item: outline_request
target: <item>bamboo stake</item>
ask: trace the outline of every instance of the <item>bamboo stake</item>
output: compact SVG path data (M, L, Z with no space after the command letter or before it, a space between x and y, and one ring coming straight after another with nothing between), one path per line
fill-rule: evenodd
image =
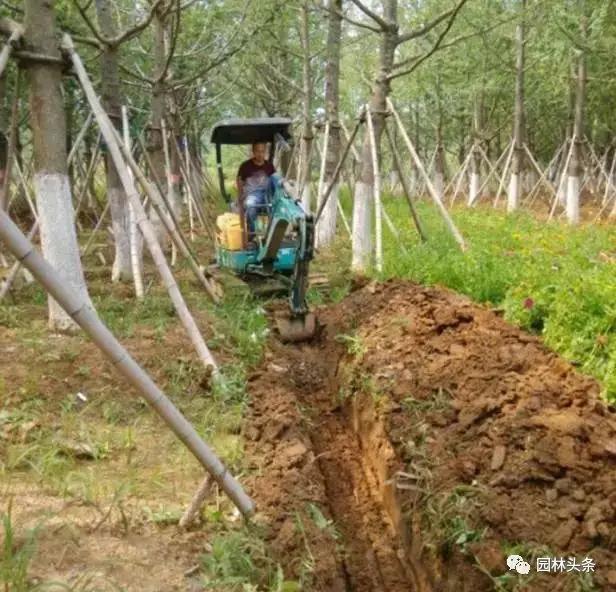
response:
M346 216L339 199L337 201L337 206L339 214L341 217L344 227L350 239L352 235L349 223Z
M385 131L391 150L395 166L399 175L403 189L404 194L410 209L412 218L419 235L424 243L427 239L418 217L409 189L406 178L403 174L400 157L396 145L395 147L394 139L387 125L385 125Z
M150 182L132 157L130 151L124 150L124 156L126 157L128 166L133 170L140 184L150 199L173 242L177 247L182 255L186 258L192 271L197 279L207 292L215 303L220 302L222 295L220 285L209 281L204 270L200 265L183 234L171 207L161 190ZM144 146L144 154L147 161L149 161Z
M145 297L145 291L143 277L142 242L136 220L135 210L130 200L128 200L129 228L129 245L132 275L137 300L142 301ZM131 150L130 135L128 116L128 111L126 105L122 105L121 109L122 119L123 145L130 151ZM132 173L129 169L128 174L130 181L134 183Z
M19 272L22 268L21 261L17 260L12 266L0 291L0 303L10 290ZM27 236L28 241L32 241L38 232L39 228L39 220L36 211L33 210L35 221ZM28 189L25 183L23 172L19 167L18 163L15 162L20 176L20 180L24 185L24 192L28 195ZM70 165L71 161L75 157L76 151L71 151L67 159L67 165ZM78 136L73 146L78 146L85 136L85 134ZM10 165L10 161L14 158L14 154L10 154L7 160L7 169ZM79 209L77 208L75 212L74 218L76 221ZM30 207L34 207L32 202ZM30 199L28 203L30 204Z
M28 186L20 166L16 160L13 164L18 174L20 182L24 190L24 194L26 198L27 203L36 221L38 216L34 202L34 200L31 194Z
M197 214L198 219L204 229L206 228L204 212L203 213L194 193L191 180L191 160L188 148L188 139L184 136L184 140L185 162L183 167L182 164L182 160L178 148L178 154L181 172L184 178L188 192L189 197L192 202Z
M486 153L480 145L477 146L483 159L489 168L488 176L494 173L499 182L501 181L501 177L496 171L496 163L493 164L489 159ZM479 195L487 185L487 181L484 180L484 182L477 191Z
M432 174L435 161L438 150L438 145L433 152L431 156L426 170L428 177ZM421 197L426 187L425 181L424 183L423 180L418 191L417 190L418 197ZM444 191L443 194L444 197Z
M331 180L323 196L322 202L319 207L314 219L316 225L320 217L330 195L336 183L345 163L350 150L352 148L354 140L361 124L361 120L358 120L354 128L352 133L349 137L346 144L339 161L338 161Z
M198 434L194 428L117 340L89 305L63 282L59 278L55 271L11 220L5 212L0 211L0 236L14 256L21 262L95 343L130 384L135 387L220 486L244 515L249 516L254 510L254 504L228 470Z
M387 97L387 103L399 127L401 134L414 161L417 169L425 180L428 189L431 196L446 224L450 232L460 247L462 251L466 250L467 246L462 236L452 220L437 193L423 166L409 137L391 100Z
M71 162L75 156L77 151L87 132L92 122L92 113L89 113L72 146L69 153L67 158L68 162Z
M89 249L107 213L110 208L110 203L108 200L99 219L89 238L87 243L81 251L81 256L84 257L86 256Z
M76 223L78 223L78 217L85 199L86 192L87 192L91 177L94 175L100 154L100 132L99 134L97 144L93 152L88 168L85 179L78 198L76 201L75 216Z
M463 183L472 155L472 148L468 153L463 164L462 168L455 187L453 195L450 201L450 206L453 206Z
M375 135L371 113L370 106L367 104L365 109L370 146L373 174L373 195L375 211L375 260L377 272L382 272L383 268L382 228L381 184Z
M18 259L16 259L7 276L4 283L0 289L0 303L8 293L18 274L22 266L22 262ZM37 219L31 228L27 236L27 240L31 241L37 233L39 228L39 220Z
M383 203L381 203L381 209L382 215L385 220L388 227L390 231L394 236L398 244L405 255L408 255L408 251L403 243L399 232L393 223L386 210Z
M539 165L532 154L526 143L524 143L524 148L527 155L529 159L540 176L540 179L543 173ZM555 192L553 186L549 183L547 183L548 187L550 188L551 192L555 194Z
M22 36L23 34L23 27L19 25L18 29L14 30L9 37L7 41L2 48L0 52L0 76L2 76L5 69L8 63L13 47Z
M478 195L482 195L481 194L488 183L490 179L492 174L496 173L500 161L507 151L507 147L493 166L489 163L491 162L487 161L489 165L492 167L481 186L479 188L477 192ZM500 184L504 179L497 174ZM484 155L485 155L481 146L477 146ZM487 160L487 155L485 159Z
M469 157L468 154L458 168L449 181L445 186L443 193L443 199L449 190L453 187L457 186L458 178L459 180L460 175L465 169L466 164Z
M540 186L543 181L552 189L553 193L556 190L551 182L547 177L552 166L558 158L562 151L566 143L563 143L556 152L541 175L539 179L524 200L523 203L528 202L528 206L532 205L534 201L536 192Z
M179 520L179 526L185 529L193 522L205 500L211 492L212 478L208 473L200 484L189 505Z
M605 204L607 200L610 186L614 187L611 182L613 178L614 170L616 163L616 149L613 155L609 172L609 181L606 185L605 190L602 201L603 204Z
M140 200L134 184L128 172L128 166L122 161L122 155L114 127L100 103L79 56L75 51L70 35L64 35L63 43L72 61L75 71L93 111L119 174L127 196L134 207L137 221L163 281L180 319L196 350L200 359L205 366L212 366L214 376L218 376L218 367L201 334L195 321L186 304L155 235L154 231Z
M342 120L340 120L341 127L345 136L346 141L348 142L350 137L349 131ZM360 162L360 157L358 152L354 145L351 145L351 148L354 159L355 158L356 162Z
M177 155L181 175L187 189L188 197L192 200L193 210L197 214L197 218L205 230L207 226L204 213L200 204L195 195L196 191L192 184L190 175L191 165L191 159L188 150L187 138L184 138L185 142L185 163L183 163L182 155L178 147L176 141L172 143ZM201 176L201 182L203 182L203 178ZM200 174L197 170L197 174L200 175Z
M493 204L493 207L496 208L498 204L502 190L503 190L509 168L512 158L515 146L515 142L512 140L510 145L510 149L504 166L500 184L499 185ZM472 203L468 205L473 205Z
M19 122L19 94L21 86L22 71L18 68L15 83L13 100L11 108L10 137L8 145L6 165L2 182L0 200L0 208L8 207L8 202L6 198L8 194L10 186L12 174L12 165L16 149L16 144Z

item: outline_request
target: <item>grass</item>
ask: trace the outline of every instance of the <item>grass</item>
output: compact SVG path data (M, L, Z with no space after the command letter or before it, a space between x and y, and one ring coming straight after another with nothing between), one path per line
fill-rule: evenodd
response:
M448 233L434 206L424 201L418 203L419 214L429 239L425 244L419 241L404 199L386 197L384 203L405 244L410 247L406 256L384 225L384 268L380 278L403 277L428 285L442 285L469 296L475 301L502 308L507 320L541 336L548 346L602 382L604 397L616 402L616 240L616 228L608 225L583 225L575 229L561 222L546 223L527 213L508 215L490 208L457 208L453 214L454 220L469 244L468 252L462 253ZM348 193L344 201L349 205Z

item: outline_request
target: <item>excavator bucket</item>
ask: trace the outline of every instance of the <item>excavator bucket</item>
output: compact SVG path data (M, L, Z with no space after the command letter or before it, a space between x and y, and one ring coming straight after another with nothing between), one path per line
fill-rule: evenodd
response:
M315 336L317 329L317 320L315 314L310 312L303 314L277 318L276 321L277 328L281 341L290 343L310 340Z

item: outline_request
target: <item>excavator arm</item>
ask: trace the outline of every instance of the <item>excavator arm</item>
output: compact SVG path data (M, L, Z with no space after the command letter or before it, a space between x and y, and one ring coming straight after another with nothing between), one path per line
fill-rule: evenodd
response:
M305 212L299 200L292 195L292 188L280 176L274 176L273 181L274 190L271 202L271 213L269 225L257 259L258 263L266 269L271 268L288 236L289 226L292 231L292 239L295 245L295 260L289 296L290 317L278 320L278 327L281 337L287 341L298 341L310 338L316 330L316 318L308 309L306 298L308 286L309 266L314 254L314 223L312 215Z

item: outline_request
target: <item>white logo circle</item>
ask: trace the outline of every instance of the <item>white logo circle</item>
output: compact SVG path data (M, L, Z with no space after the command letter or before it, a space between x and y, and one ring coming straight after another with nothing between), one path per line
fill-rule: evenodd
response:
M509 570L514 570L519 563L524 561L522 556L518 555L509 555L506 561L509 568Z
M530 564L523 560L517 563L515 568L518 573L523 575L527 575L529 573L530 569Z

